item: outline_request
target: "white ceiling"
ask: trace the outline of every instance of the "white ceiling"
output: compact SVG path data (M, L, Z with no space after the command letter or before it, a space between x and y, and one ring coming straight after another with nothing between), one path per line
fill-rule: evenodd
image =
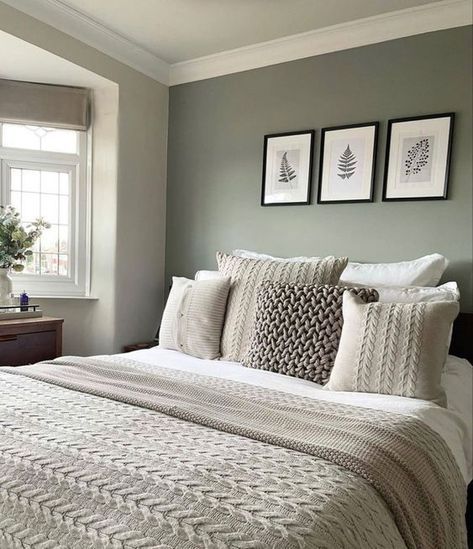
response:
M169 63L175 63L253 44L363 18L431 3L433 0L98 0L60 0L65 4L100 23Z
M175 85L238 72L399 38L471 24L473 20L472 0L0 0L101 51L166 85Z

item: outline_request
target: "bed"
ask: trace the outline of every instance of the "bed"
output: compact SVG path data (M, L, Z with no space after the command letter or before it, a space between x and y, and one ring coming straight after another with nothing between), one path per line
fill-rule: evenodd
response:
M49 549L54 548L270 548L466 548L465 520L466 488L472 477L471 364L450 355L443 375L450 409L423 400L375 394L332 392L306 380L245 368L238 363L205 360L157 347L128 354L87 358L66 357L53 362L0 370L0 549L21 548Z

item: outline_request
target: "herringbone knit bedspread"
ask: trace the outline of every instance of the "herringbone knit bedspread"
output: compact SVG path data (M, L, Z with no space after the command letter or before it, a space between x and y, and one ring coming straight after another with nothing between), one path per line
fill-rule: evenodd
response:
M0 549L21 548L221 548L372 548L453 549L466 547L464 520L464 484L453 457L442 439L422 423L401 415L320 401L217 378L147 366L118 357L96 359L64 358L45 364L0 370Z

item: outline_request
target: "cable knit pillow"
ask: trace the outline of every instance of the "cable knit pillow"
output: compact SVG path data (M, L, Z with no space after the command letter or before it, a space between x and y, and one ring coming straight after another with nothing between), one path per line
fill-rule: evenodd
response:
M264 281L305 284L337 284L341 274L346 266L348 259L329 256L312 262L294 263L283 261L249 259L218 252L217 257L218 269L223 275L231 278L232 284L228 300L227 309L221 343L222 359L232 361L242 361L248 349L255 316L256 298L256 292L259 285Z
M356 296L346 291L343 297L343 311L344 323L338 352L329 382L326 387L332 390L380 393L431 400L445 406L445 395L441 385L441 372L446 359L448 338L451 326L459 311L459 304L455 301L401 304L397 303L375 303L365 304Z
M211 280L196 281L181 277L173 277L173 283L162 318L159 338L161 347L168 349L177 350L201 359L214 359L220 357L220 341L230 283L230 278L222 278Z
M366 302L376 301L378 296L376 290L360 288L356 289L325 285L300 285L265 282L258 289L256 317L250 348L243 362L248 367L266 370L325 384L328 380L336 357L343 323L342 310L342 298L345 291L353 292Z

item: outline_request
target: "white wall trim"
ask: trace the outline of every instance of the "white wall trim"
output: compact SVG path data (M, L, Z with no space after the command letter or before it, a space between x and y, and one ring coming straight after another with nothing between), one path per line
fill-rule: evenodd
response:
M471 0L442 0L415 7L374 16L240 48L173 64L169 64L146 49L68 5L60 0L0 0L66 33L166 85L174 85L211 78L304 58L424 33L473 24Z
M468 25L472 24L472 0L444 0L416 7L378 15L257 44L174 64L170 68L170 86L234 73L327 53L444 29Z
M146 49L68 5L60 0L0 0L12 7L30 15L87 44L144 74L164 84L169 86L169 64Z

